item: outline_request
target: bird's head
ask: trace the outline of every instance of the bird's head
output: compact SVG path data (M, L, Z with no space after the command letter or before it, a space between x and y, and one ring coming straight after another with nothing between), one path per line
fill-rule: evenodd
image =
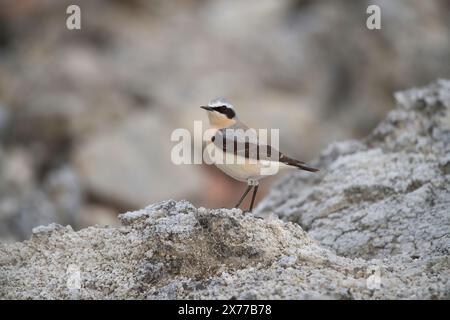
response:
M209 120L211 126L219 129L228 127L235 124L237 120L236 114L232 105L222 98L211 100L207 106L201 106L201 108L205 109L207 112Z

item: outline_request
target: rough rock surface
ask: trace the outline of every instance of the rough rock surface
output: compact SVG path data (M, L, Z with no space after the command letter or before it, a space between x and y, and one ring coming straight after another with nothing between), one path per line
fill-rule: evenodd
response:
M427 259L429 255L449 253L450 205L450 82L442 80L427 87L396 94L398 105L364 142L341 142L330 145L322 154L318 164L322 171L320 175L293 175L279 182L258 209L259 213L274 213L287 220L299 223L312 237L339 254L352 257L383 258L399 254L413 258Z
M295 174L280 182L258 209L258 214L266 215L266 219L259 219L253 214L244 215L239 209L198 209L186 201L166 201L120 216L123 227L90 227L76 232L69 226L65 227L55 224L35 228L29 241L0 245L0 298L120 298L153 299L182 298L261 298L302 299L315 298L368 299L388 298L450 299L450 183L450 81L441 80L423 89L415 89L397 95L398 106L364 142L351 141L333 144L323 152L317 164L322 170L319 175Z

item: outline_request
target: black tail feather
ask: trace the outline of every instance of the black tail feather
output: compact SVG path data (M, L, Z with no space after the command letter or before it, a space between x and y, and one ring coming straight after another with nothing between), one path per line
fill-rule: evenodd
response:
M310 167L304 162L300 161L290 158L283 154L280 158L280 162L287 164L287 165L294 166L302 170L308 171L311 172L316 172L320 170L312 167Z
M311 167L310 167L303 165L296 165L296 167L302 170L308 171L311 172L318 172L319 170L319 169Z

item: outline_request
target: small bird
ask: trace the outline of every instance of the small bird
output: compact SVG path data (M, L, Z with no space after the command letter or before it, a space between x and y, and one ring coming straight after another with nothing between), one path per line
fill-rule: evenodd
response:
M250 129L247 126L238 120L234 107L223 98L211 100L208 105L200 107L207 111L211 131L212 129L211 139L207 146L209 154L214 153L214 159L223 159L232 156L234 161L216 161L212 160L217 167L225 173L238 181L247 182L248 187L234 208L238 208L252 188L254 188L250 206L248 212L252 211L260 180L269 175L262 173L264 169L271 165L275 165L280 169L294 168L312 172L316 172L320 170L310 167L304 162L293 159L289 157L267 144L262 143L258 137L250 137L242 133ZM265 150L266 154L262 154L261 150Z

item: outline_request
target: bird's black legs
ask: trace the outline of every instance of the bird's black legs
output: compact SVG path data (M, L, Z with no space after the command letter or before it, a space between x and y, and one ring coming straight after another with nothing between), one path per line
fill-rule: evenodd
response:
M241 204L245 198L246 196L253 186L251 185L250 184L242 196L239 201L236 205L235 208L238 208Z
M248 182L248 186L246 190L235 207L236 208L238 208L242 203L245 198L251 189L254 188L250 206L249 210L243 212L250 212L252 211L256 196L258 189L258 181L252 180L254 179L249 179Z
M253 194L252 197L250 206L249 211L250 212L252 212L253 207L256 196L256 194L258 190L258 186L257 184L254 188Z

